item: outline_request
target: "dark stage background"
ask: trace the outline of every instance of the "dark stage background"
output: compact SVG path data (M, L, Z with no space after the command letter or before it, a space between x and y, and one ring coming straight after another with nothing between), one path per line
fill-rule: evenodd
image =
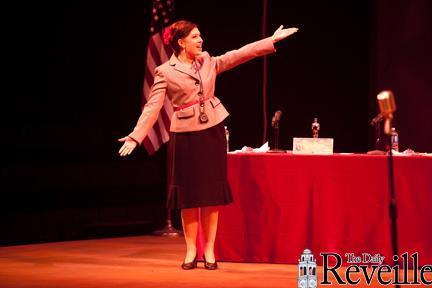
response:
M1 159L0 245L147 233L164 225L165 171L166 146L150 158L143 149L123 160L116 155L120 146L115 140L128 134L139 116L151 1L69 1L52 4L40 3L21 3L7 8L8 17L4 35L6 74L3 89ZM268 57L268 122L276 109L284 111L281 126L281 147L291 150L293 137L310 137L312 119L317 116L322 128L320 136L335 138L335 152L365 152L373 148L373 131L367 122L378 112L375 95L384 88L394 89L397 103L396 126L400 132L401 148L432 152L430 110L431 104L431 5L429 0L395 1L268 1L268 36L281 24L300 27L300 32L276 47L279 52ZM176 15L199 23L206 51L216 55L260 38L262 1L205 1L177 0ZM255 147L262 145L262 59L256 59L219 76L216 93L224 102L231 115L227 121L230 133L232 149L239 149L244 145Z

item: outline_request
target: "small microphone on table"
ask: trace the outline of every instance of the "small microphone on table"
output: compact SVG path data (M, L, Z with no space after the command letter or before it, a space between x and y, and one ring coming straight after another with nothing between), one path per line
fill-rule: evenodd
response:
M282 111L280 110L279 110L275 112L275 114L272 119L272 127L277 128L278 128L279 123L281 115L282 115Z
M373 126L374 126L380 122L384 119L383 115L380 113L377 115L371 120L370 125Z
M281 110L277 110L274 115L272 119L272 124L271 124L273 129L274 139L273 148L268 151L268 152L273 153L283 153L287 152L284 150L280 150L279 147L279 124L282 113L282 111Z

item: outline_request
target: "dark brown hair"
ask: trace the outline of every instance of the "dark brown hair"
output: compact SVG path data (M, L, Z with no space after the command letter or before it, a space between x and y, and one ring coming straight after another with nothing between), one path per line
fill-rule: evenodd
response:
M178 40L183 38L189 35L190 32L195 28L197 28L197 24L194 23L189 21L183 20L179 20L170 25L168 28L166 28L163 35L164 39L164 43L168 45L168 44L174 49L176 56L180 52L182 48L178 45Z

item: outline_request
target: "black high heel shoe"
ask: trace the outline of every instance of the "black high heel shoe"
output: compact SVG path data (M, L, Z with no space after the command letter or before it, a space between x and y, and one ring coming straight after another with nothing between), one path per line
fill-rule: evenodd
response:
M210 270L214 270L218 269L217 260L216 262L216 259L214 263L210 263L206 261L205 255L203 254L204 265L205 269Z
M182 263L181 268L184 270L191 270L196 268L197 266L197 254L192 262L185 263L185 262Z

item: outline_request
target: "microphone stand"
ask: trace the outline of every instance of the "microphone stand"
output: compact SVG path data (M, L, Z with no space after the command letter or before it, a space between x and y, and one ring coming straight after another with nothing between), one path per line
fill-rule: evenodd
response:
M387 153L381 149L383 148L381 147L380 146L380 142L382 137L381 130L381 123L383 119L383 117L381 113L380 113L371 120L370 124L373 128L374 126L375 142L375 150L369 151L368 150L367 154L372 155L384 155Z
M268 153L286 153L286 151L281 149L279 149L279 121L273 121L272 126L273 126L274 140L274 148L269 150Z
M397 205L395 195L394 171L394 167L392 147L392 137L388 137L389 150L388 159L388 175L390 198L389 208L389 212L391 220L391 233L392 241L393 255L399 255L398 243L397 222ZM395 265L397 265L398 261L393 259ZM397 288L400 287L399 284L395 284ZM390 119L386 119L386 121L392 121ZM391 122L390 123L390 132L391 130Z
M377 95L377 99L381 113L385 120L384 125L384 130L385 134L389 136L388 139L389 148L388 161L388 177L390 198L389 207L389 211L391 222L391 232L393 256L393 262L394 266L398 265L399 253L398 244L397 221L397 205L395 193L394 172L394 167L392 147L392 142L391 131L393 115L396 109L396 104L394 98L393 92L390 90L384 90ZM400 288L399 283L396 283L395 287Z
M372 119L370 123L371 126L375 128L375 149L378 150L379 150L379 144L381 136L381 127L380 123L382 122L383 118L382 114L380 113Z
M379 123L376 123L375 126L375 149L378 150L379 150L379 145L381 133L380 131L381 131Z

